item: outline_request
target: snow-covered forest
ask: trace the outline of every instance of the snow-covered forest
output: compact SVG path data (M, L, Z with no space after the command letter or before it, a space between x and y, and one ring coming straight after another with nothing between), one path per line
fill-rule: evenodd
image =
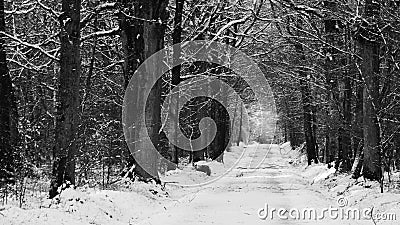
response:
M0 224L216 224L339 224L398 224L400 205L400 67L400 1L394 0L81 0L0 0Z

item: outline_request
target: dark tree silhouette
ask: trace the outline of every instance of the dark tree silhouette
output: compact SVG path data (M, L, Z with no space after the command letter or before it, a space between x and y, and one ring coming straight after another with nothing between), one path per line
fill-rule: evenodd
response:
M15 177L15 156L15 144L16 137L15 133L16 129L16 113L15 102L12 85L12 81L10 75L7 64L4 35L0 35L0 185L4 182L6 183L14 181ZM6 28L5 20L4 5L4 0L0 0L0 32L5 32Z
M51 199L57 195L57 189L65 183L75 184L75 155L77 151L77 142L78 137L77 132L80 119L80 85L81 67L80 44L80 18L81 0L62 0L62 13L59 19L60 27L60 40L61 44L60 55L60 69L58 81L56 127L55 128L55 146L53 152L54 159L51 185L49 194Z

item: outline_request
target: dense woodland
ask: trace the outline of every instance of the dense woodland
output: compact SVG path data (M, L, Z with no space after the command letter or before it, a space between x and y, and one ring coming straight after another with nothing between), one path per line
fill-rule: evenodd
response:
M400 0L331 0L327 1L279 0L115 0L0 0L0 189L19 189L28 178L49 180L49 197L55 197L63 184L80 186L93 181L105 187L119 177L128 177L159 182L159 178L151 176L135 163L125 142L121 118L124 95L131 77L142 62L159 50L185 41L206 40L221 42L239 49L251 57L260 67L273 90L279 118L275 138L260 138L260 134L250 134L251 139L263 143L290 141L293 147L304 145L309 164L321 162L333 163L338 171L381 182L383 174L400 168L400 92L399 88L400 38ZM222 162L225 146L245 141L242 130L244 109L251 110L252 99L245 82L228 71L215 65L200 62L173 67L153 88L145 109L151 110L147 118L151 125L148 129L152 142L163 156L177 164L187 161L194 162L210 158ZM161 129L161 105L171 89L192 74L208 74L229 83L243 100L227 99L235 110L236 119L231 123L223 108L210 99L193 99L183 111L182 129L186 135L194 138L199 135L198 119L211 111L199 112L199 104L211 110L219 132L211 145L202 151L192 153L183 151L169 144ZM174 59L181 57L178 49L174 49ZM138 131L135 137L142 138L142 132Z

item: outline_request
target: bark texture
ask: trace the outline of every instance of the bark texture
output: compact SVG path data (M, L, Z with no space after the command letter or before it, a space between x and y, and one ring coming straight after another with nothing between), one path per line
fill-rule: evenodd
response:
M50 191L50 198L55 197L58 193L57 189L64 183L75 184L75 155L77 151L77 133L80 117L80 85L81 67L80 44L80 18L81 0L62 0L62 13L59 18L60 28L60 40L61 44L60 55L60 70L58 80L57 105L57 109L55 133L55 145L53 151L54 160Z
M4 183L13 183L15 175L15 149L17 134L16 121L17 121L15 100L12 85L12 81L9 72L7 64L4 35L0 35L0 185ZM0 0L0 31L5 32L6 29L4 7L4 0Z
M364 154L363 163L363 169L362 173L364 177L373 180L380 180L382 176L381 165L380 127L377 115L379 108L379 67L380 63L379 58L379 48L380 48L376 25L379 15L380 8L379 4L371 0L366 0L365 9L365 16L369 23L363 23L362 26L359 41L360 55L362 59L361 66L361 70L364 82L363 101L363 120L364 142L364 146L363 150Z

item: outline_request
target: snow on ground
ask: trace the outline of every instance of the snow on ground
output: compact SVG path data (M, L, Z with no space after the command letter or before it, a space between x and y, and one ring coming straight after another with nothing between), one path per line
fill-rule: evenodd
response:
M190 201L192 194L196 192L196 189L184 189L175 185L165 184L171 193L171 195L166 191L161 190L161 187L151 184L136 182L127 182L113 187L114 190L100 190L95 188L81 187L74 189L66 189L58 196L51 200L46 199L47 192L44 192L35 198L26 199L29 205L25 205L23 209L17 207L18 203L10 201L10 205L0 207L0 225L19 225L25 224L30 225L79 224L137 224L137 222L148 218L180 202ZM232 147L231 151L225 152L225 157L224 164L216 162L200 162L200 164L206 164L212 169L212 173L210 177L204 173L196 170L191 166L182 167L172 171L168 171L164 177L162 177L163 182L176 182L180 185L189 184L198 184L216 178L220 176L233 166L243 149L243 144L242 147Z
M216 162L199 162L208 165L213 173L209 176L189 166L182 166L178 169L166 173L161 179L165 182L165 189L153 184L123 182L113 186L111 190L102 190L85 187L64 190L61 195L52 200L39 200L23 209L13 206L0 207L0 225L18 225L22 224L33 225L74 224L78 225L89 224L113 225L124 224L168 225L183 224L191 225L226 224L344 224L398 224L398 221L342 220L327 218L323 220L287 220L268 217L274 213L270 211L264 220L259 218L265 208L305 209L309 207L320 209L331 206L337 207L339 198L344 198L347 207L355 207L360 208L373 207L373 214L379 213L395 213L399 221L399 188L385 186L385 193L380 193L379 184L365 181L361 178L357 180L351 179L349 174L335 174L334 169L328 169L327 165L321 164L307 166L305 156L297 150L293 150L287 142L281 145L260 145L256 143L246 146L242 145L233 147L224 154L224 164ZM234 167L228 174L206 185L198 185L220 177L232 166ZM391 175L392 180L400 180L399 173ZM181 187L186 184L192 187Z
M314 185L324 191L324 194L332 198L341 198L345 199L347 207L364 209L369 208L373 209L373 214L379 216L388 217L386 218L392 217L396 218L396 221L388 221L384 219L376 219L375 224L399 224L400 216L400 191L399 187L395 188L395 186L385 181L384 192L381 194L380 183L368 181L361 177L357 179L353 179L350 174L334 174L333 167L327 171L329 172L322 173L313 178L315 180L319 178L319 182L314 182ZM392 179L395 183L400 181L399 173L397 173L392 175Z
M195 164L202 165L208 165L211 171L211 175L207 176L204 172L196 171L194 167L190 164L186 165L180 165L178 169L172 171L168 171L165 175L161 175L161 179L169 185L182 186L195 186L205 184L213 181L220 178L227 172L234 167L243 152L243 142L238 146L234 146L228 151L224 152L224 162L222 163L214 161L200 161Z
M148 217L152 215L154 211L163 210L161 202L166 203L170 201L158 187L150 184L136 183L130 185L136 187L128 192L128 189L121 191L88 189L81 188L64 190L60 195L51 200L44 200L41 205L24 210L17 207L7 206L1 209L0 222L1 225L18 225L22 224L33 225L42 225L69 224L73 225L88 224L134 224L138 221Z
M336 173L334 166L328 169L328 165L322 163L309 166L308 167L305 158L301 163L297 165L299 173L312 185L314 189L319 190L322 194L328 198L339 200L340 199L344 199L345 203L345 207L363 209L371 208L374 215L379 216L396 218L390 222L389 218L377 219L374 221L366 221L361 224L399 224L400 216L400 172L398 172L391 174L391 179L392 183L389 184L387 174L385 174L384 194L380 192L380 184L377 182L368 181L361 177L357 179L353 179L350 173ZM299 153L298 152L293 154L295 155Z

